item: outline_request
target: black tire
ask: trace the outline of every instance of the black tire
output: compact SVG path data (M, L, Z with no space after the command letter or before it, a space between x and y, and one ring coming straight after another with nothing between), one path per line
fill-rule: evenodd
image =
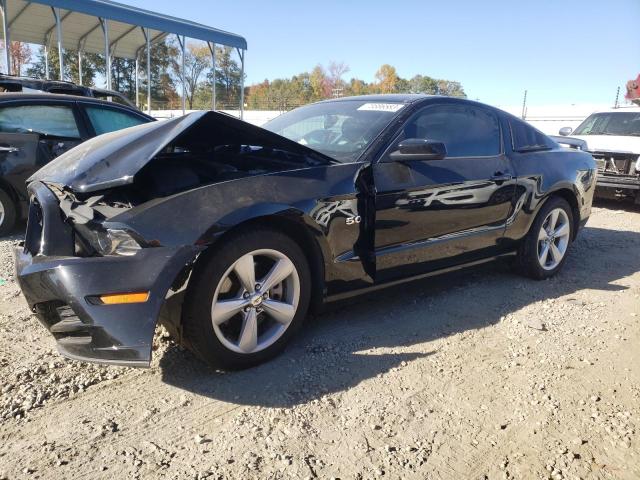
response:
M185 345L199 357L213 367L231 370L248 368L264 362L279 354L303 323L309 306L311 287L311 275L305 255L297 243L280 231L261 227L237 234L218 244L198 260L191 277L183 306L183 337ZM295 314L284 333L272 344L262 350L252 353L239 353L228 348L222 343L215 333L212 322L211 311L215 291L229 268L243 255L260 249L268 249L277 251L289 258L295 267L299 280L300 293Z
M2 189L0 189L0 212L4 212L0 214L0 236L4 236L12 233L17 217L17 211L15 203L11 197Z
M560 197L552 196L544 205L536 217L528 233L522 242L519 248L516 261L517 268L520 273L533 279L542 280L552 277L563 267L568 255L568 251L565 251L563 258L553 269L544 269L538 259L538 235L547 217L552 210L559 208L563 210L567 215L570 230L569 237L570 244L574 236L574 226L573 213L571 208L567 201Z

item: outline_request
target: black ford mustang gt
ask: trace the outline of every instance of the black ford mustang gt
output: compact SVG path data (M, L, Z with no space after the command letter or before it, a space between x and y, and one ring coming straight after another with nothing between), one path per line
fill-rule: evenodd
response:
M317 103L291 111L259 128L223 114L204 112L118 131L87 141L41 169L29 180L30 206L25 244L16 250L17 275L27 301L56 339L61 354L75 359L146 367L150 362L152 337L159 318L186 345L211 365L240 369L263 361L279 352L303 322L309 308L372 289L506 256L514 256L522 272L538 280L552 276L563 266L569 245L590 215L596 170L593 158L585 152L560 148L554 141L517 118L483 104L460 99L414 95L389 95L346 98Z

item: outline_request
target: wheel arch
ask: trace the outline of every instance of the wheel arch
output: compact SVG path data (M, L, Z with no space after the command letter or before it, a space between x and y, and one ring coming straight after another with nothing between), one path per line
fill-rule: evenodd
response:
M208 240L206 248L194 263L193 267L196 268L198 262L213 254L217 245L221 242L229 241L238 235L256 228L264 228L276 230L286 235L292 239L300 246L307 261L311 273L312 281L310 311L314 312L318 311L323 301L325 289L325 264L328 246L322 234L310 225L310 219L306 218L303 212L289 209L267 213L249 218L233 224L230 228L218 233L215 237Z
M576 193L570 188L562 187L550 192L545 202L543 202L538 210L538 213L543 204L547 202L549 198L555 196L564 199L571 207L573 223L572 236L572 241L575 239L579 229L580 223L580 210Z

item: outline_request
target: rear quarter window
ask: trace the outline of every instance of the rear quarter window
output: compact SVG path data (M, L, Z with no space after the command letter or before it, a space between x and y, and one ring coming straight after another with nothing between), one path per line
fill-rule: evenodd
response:
M515 119L510 119L510 125L512 137L512 146L514 151L521 152L553 149L557 147L557 144L543 133L524 122L514 118Z
M88 115L90 121L95 131L96 135L99 135L141 124L149 122L145 118L131 113L115 109L109 108L86 106L85 109Z

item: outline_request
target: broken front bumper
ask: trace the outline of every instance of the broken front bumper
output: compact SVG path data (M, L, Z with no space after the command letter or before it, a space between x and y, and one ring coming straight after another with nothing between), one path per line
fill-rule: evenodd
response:
M596 187L634 190L640 190L640 176L636 175L615 174L609 173L599 172Z
M182 269L193 260L199 251L198 247L185 246L177 248L160 247L142 249L135 255L127 257L56 257L39 255L33 256L21 248L15 248L15 255L17 279L30 307L55 338L61 354L72 359L130 366L149 366L151 358L151 347L158 316L168 290ZM97 304L93 299L99 295L123 293L129 292L150 292L146 302L114 305Z

